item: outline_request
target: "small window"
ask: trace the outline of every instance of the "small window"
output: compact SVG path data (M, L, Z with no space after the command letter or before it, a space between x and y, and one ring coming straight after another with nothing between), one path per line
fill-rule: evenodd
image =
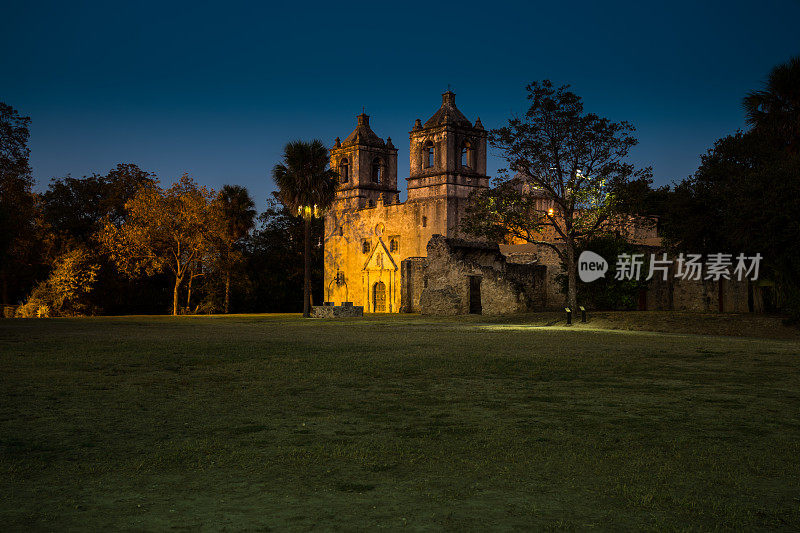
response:
M339 167L339 174L341 183L347 183L349 180L349 164L348 159L344 158L340 160Z
M382 162L380 158L375 158L372 163L371 172L371 178L373 183L380 183L381 179Z
M370 241L365 239L362 242L362 253L366 254L370 252L371 246Z
M390 241L390 252L394 253L398 251L399 249L399 243L397 238L392 238Z
M465 141L462 146L461 151L461 167L470 169L473 168L473 151L471 145L469 141Z
M339 236L343 236L343 227L341 226L339 226L338 232Z
M435 149L434 145L432 141L427 141L424 145L423 153L424 159L424 168L433 168L435 159Z
M428 217L424 216L422 218L422 227L426 227L427 225L427 218Z

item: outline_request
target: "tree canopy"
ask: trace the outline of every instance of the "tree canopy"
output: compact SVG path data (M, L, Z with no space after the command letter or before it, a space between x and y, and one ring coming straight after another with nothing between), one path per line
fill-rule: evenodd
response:
M556 87L548 80L527 85L529 107L525 115L510 117L506 126L490 131L489 143L501 152L508 165L507 169L501 169L493 187L473 194L465 220L465 229L470 233L493 239L515 239L550 247L557 253L567 272L567 302L569 306L576 306L575 253L581 243L607 230L615 221L615 191L622 189L633 180L650 181L650 169L637 170L626 161L627 153L637 142L633 135L634 127L627 122L613 122L594 113L586 113L581 99L566 86Z
M763 89L751 91L743 100L746 121L755 131L775 139L795 153L800 152L800 90L798 83L800 76L800 55L792 58L787 62L774 67L769 74Z
M35 196L31 190L34 182L29 164L29 150L28 146L30 118L21 115L12 107L0 101L0 295L4 305L10 303L10 298L20 295L12 289L17 289L17 281L31 264L33 243L29 237L34 233L35 217Z
M125 205L125 220L121 223L115 223L108 217L100 233L99 238L110 257L121 271L132 277L169 271L174 279L172 313L177 315L179 311L179 291L181 284L194 265L212 250L212 236L221 226L220 218L212 207L214 194L205 187L198 185L186 173L176 183L165 190L156 185L144 187Z

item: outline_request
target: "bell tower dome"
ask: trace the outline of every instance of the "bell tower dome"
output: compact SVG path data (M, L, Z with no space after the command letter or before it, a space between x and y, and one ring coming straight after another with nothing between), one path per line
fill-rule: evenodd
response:
M490 180L486 174L486 132L478 118L474 124L455 106L455 93L448 91L443 94L441 107L423 124L418 118L410 134L410 176L408 180L408 200L431 197L466 198L476 188L487 188Z
M390 137L385 141L376 135L369 126L369 115L363 113L357 116L357 127L343 142L338 137L330 151L330 166L339 173L339 187L335 199L348 207L356 209L377 206L380 196L385 204L397 203L399 199L399 191L397 187L397 150L393 145Z

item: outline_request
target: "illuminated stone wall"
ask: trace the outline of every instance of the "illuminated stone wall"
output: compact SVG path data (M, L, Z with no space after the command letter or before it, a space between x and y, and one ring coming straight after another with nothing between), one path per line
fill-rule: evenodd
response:
M465 241L461 239L449 239L436 234L428 243L427 254L422 271L424 280L420 298L420 310L423 314L444 315L466 314L470 312L470 277L476 277L479 281L479 293L481 313L491 315L515 313L542 309L544 302L544 284L546 268L535 264L510 263L495 244Z
M444 199L433 199L426 201L412 201L396 204L386 204L382 202L371 208L334 210L326 216L324 249L325 273L324 300L338 304L347 300L363 307L367 313L376 312L374 293L376 283L382 283L386 294L384 308L378 312L399 312L401 305L401 263L405 258L425 256L428 241L433 233L447 233L446 203Z

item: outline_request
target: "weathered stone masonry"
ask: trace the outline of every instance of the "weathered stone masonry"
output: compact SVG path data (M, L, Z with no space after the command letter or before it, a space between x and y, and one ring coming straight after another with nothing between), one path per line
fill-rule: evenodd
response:
M500 251L498 245L480 242L471 242L459 239L449 239L436 234L427 245L427 256L422 263L421 273L423 280L418 302L409 301L409 309L427 314L452 315L476 312L487 314L504 314L528 311L545 307L544 280L546 267L532 263L527 264L511 263ZM406 290L414 295L414 289L410 287ZM419 281L411 278L408 285Z

